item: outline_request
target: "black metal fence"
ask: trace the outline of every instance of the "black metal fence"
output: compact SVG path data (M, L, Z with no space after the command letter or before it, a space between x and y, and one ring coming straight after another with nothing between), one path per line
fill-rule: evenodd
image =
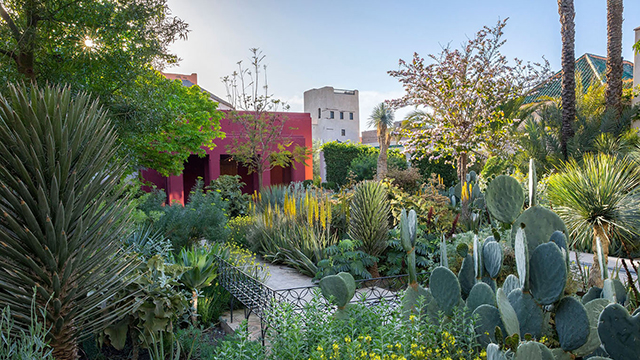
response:
M256 315L261 321L261 333L263 340L270 321L266 315L273 311L280 304L285 302L291 305L295 311L302 311L305 305L313 299L319 291L319 286L315 285L282 289L274 289L263 283L240 268L219 257L217 259L219 275L218 280L223 287L232 295L230 301L231 323L233 319L234 302L238 300L244 307L245 320L252 314ZM408 275L399 275L356 281L356 294L350 303L358 303L368 306L374 306L384 302L392 308L400 303L401 290L406 288L408 280ZM418 279L422 284L427 279L428 273L418 273ZM329 309L332 306L319 296L319 301Z

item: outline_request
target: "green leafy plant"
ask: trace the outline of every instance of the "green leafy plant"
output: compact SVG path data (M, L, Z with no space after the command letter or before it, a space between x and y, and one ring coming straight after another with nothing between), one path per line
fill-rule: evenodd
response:
M328 275L334 275L341 272L346 272L351 274L357 279L367 279L371 278L371 274L366 270L374 264L375 258L358 249L360 245L357 241L353 241L349 239L343 239L338 244L330 246L325 249L326 258L318 262L318 271L314 278L320 279Z
M32 299L31 318L31 323L27 329L14 329L14 322L10 308L10 306L3 307L0 319L0 358L8 360L54 360L51 349L46 341L46 337L49 330L46 320L46 313L38 314L34 295ZM42 320L38 319L42 316Z
M0 136L3 140L0 146L0 239L4 245L0 249L0 267L11 270L0 273L0 302L11 305L16 327L27 329L32 322L30 288L37 287L36 308L38 312L46 311L48 323L53 324L47 336L55 358L61 360L78 358L78 341L107 326L118 316L131 310L125 303L133 294L104 305L116 293L125 288L132 279L129 275L135 270L138 262L126 256L121 246L121 238L125 236L127 212L126 200L119 199L124 189L120 181L125 171L124 163L116 159L115 133L105 113L85 94L78 94L73 100L68 88L15 86L11 85L9 98L0 97Z
M205 189L219 192L222 200L228 202L228 215L230 219L239 216L248 214L248 210L251 199L250 195L242 193L242 189L246 184L241 181L241 177L238 175L233 176L229 175L221 175L216 179L211 181L210 185Z
M350 211L350 226L348 230L349 236L354 240L361 242L363 251L372 256L376 257L376 261L368 270L374 278L380 277L377 264L377 257L380 256L387 247L389 224L390 208L387 196L387 192L381 183L370 181L366 181L356 186L351 202Z

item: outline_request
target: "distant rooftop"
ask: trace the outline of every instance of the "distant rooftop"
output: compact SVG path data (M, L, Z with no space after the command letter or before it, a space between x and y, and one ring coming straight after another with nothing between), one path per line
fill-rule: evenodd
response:
M580 57L575 62L575 71L577 79L580 79L583 91L587 91L590 86L597 82L604 84L606 83L606 57L586 53ZM546 97L557 98L561 96L561 85L562 71L560 70L545 82L533 89L531 94L525 98L524 104L538 102L540 97ZM625 60L623 63L623 73L622 77L624 88L630 88L633 84L633 63Z
M197 74L193 73L190 75L179 74L169 73L162 73L166 78L172 80L176 80L176 79L181 81L183 86L190 87L197 84ZM233 106L227 101L226 101L205 89L200 87L203 92L207 93L212 100L219 103L221 105L221 109L230 108L228 109L233 109Z

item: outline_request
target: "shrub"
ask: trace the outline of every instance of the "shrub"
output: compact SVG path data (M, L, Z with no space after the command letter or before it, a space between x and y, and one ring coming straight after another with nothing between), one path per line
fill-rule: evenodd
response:
M333 245L325 249L326 259L321 260L318 264L318 271L315 277L317 279L322 279L324 276L337 274L341 272L347 272L352 274L355 279L367 279L371 278L371 274L366 270L375 263L375 258L360 250L358 250L359 242L348 239L343 239L337 245Z
M223 201L228 202L227 212L229 217L232 218L242 215L248 215L248 207L251 200L250 195L242 193L242 189L246 184L241 181L241 176L237 175L233 176L229 175L222 175L217 178L219 179L212 180L207 189L208 190L214 191L219 193Z
M254 221L253 217L249 216L240 216L233 218L229 219L227 224L228 232L227 243L237 244L247 248L251 246L250 245L247 239L247 233L250 229Z
M379 150L374 148L352 160L349 166L349 172L355 173L355 180L359 182L366 180L373 180L377 169L377 163L379 154ZM392 149L388 151L388 168L391 170L407 170L407 162L405 157L397 149Z
M33 299L31 313L31 322L29 326L26 330L20 329L13 329L15 325L9 305L2 310L0 320L0 359L7 360L54 360L51 349L48 345L46 339L48 331L48 326L46 322L46 313L38 314L34 297ZM42 321L37 320L42 316Z
M441 157L436 160L431 160L427 157L420 159L412 159L411 162L413 167L417 168L425 183L431 176L433 174L440 175L446 187L451 186L458 181L456 168L450 163L454 160L449 157Z
M78 341L110 323L113 317L128 310L117 301L104 304L113 294L127 286L131 279L128 275L135 270L137 262L125 257L121 244L127 225L128 212L127 203L120 198L124 191L122 181L127 166L117 158L116 134L105 112L85 94L77 94L73 100L71 90L51 87L41 88L9 85L10 98L0 97L0 207L2 215L0 219L0 268L13 270L0 272L0 303L11 304L16 327L25 330L32 324L32 307L29 289L37 287L36 308L38 313L46 311L48 322L53 325L47 337L57 360L74 359L78 357Z
M417 168L413 167L404 170L396 168L390 168L387 175L393 185L398 187L404 191L409 193L413 193L417 192L420 188L421 183L423 179Z
M326 169L326 182L335 184L339 187L345 184L345 180L347 179L351 162L356 158L361 155L369 153L373 148L365 145L346 142L348 143L340 143L336 141L332 141L324 144L322 147Z
M178 252L184 247L191 246L201 240L216 242L225 241L228 232L226 215L228 202L222 200L221 194L216 191L204 191L202 181L198 180L190 195L189 201L184 207L178 204L167 206L162 206L157 203L160 196L156 195L150 197L149 201L139 207L150 212L160 211L162 215L152 222L152 226L155 231L160 231L163 235L171 240L174 252Z

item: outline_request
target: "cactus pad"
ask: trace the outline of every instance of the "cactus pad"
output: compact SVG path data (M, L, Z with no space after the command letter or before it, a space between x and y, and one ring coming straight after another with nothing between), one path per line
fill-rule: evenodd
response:
M598 334L604 348L612 359L616 360L629 359L640 359L640 328L640 315L630 316L626 309L619 304L610 304L600 313L598 328Z
M524 204L525 196L521 186L516 179L510 176L500 175L490 182L485 192L485 202L488 209L492 216L501 221L510 224L520 215Z
M616 279L605 279L602 291L602 298L608 299L611 302L616 302L620 304L624 305L627 297L626 289L620 280Z
M503 290L507 296L510 295L510 294L513 290L521 288L520 283L520 281L517 276L513 275L514 274L509 274L505 280L502 286Z
M530 341L524 342L519 345L516 352L515 360L554 360L553 354L551 352L545 345L537 342Z
M500 316L499 310L494 306L485 304L480 306L473 311L473 316L478 318L475 327L475 332L479 335L478 340L484 346L488 345L489 343L496 342L495 333L496 326L497 327L501 328L503 335L505 332L504 326Z
M524 334L529 334L537 339L541 338L543 318L543 312L540 306L535 302L530 294L524 293L519 289L515 289L508 295L508 299L514 310L517 316L520 328L520 332L524 337Z
M512 239L515 239L516 233L523 223L525 226L525 233L528 244L528 249L530 254L539 245L548 242L553 232L558 230L565 233L568 233L565 225L558 215L548 209L538 206L533 206L524 211L513 223L511 234Z
M485 241L483 248L483 252L482 256L484 261L483 262L486 270L491 278L496 279L501 269L503 260L503 252L502 248L498 242L494 241Z
M339 309L343 309L353 297L355 293L355 280L351 274L342 272L336 275L325 276L319 283L323 295L327 300L331 299L333 304L339 307Z
M452 315L454 307L458 305L461 301L461 288L456 275L447 268L442 266L439 266L434 269L431 274L429 284L431 293L439 308L448 316Z
M581 302L586 305L586 304L595 299L598 299L602 297L602 289L598 287L591 287L583 297L582 296Z
M423 297L424 299L422 304L425 306L427 305L430 298L430 296L424 288L418 285L414 288L413 286L409 286L406 290L404 297L402 301L402 308L406 318L408 318L411 314L416 315L420 313L420 310L415 308L420 303L420 298Z
M520 228L517 232L515 238L514 248L516 263L517 270L520 283L520 287L524 290L528 290L529 284L528 278L529 274L529 254L526 235L524 229Z
M408 252L415 246L416 233L417 223L417 216L415 211L411 210L407 213L406 209L402 209L400 220L401 236L402 245L405 251Z
M458 274L458 279L460 284L462 296L463 299L467 299L468 296L471 290L474 286L476 281L473 266L474 262L471 255L467 254L463 260L460 270Z
M558 334L560 345L565 351L571 351L579 348L586 343L589 335L589 320L587 316L587 311L580 301L572 297L564 297L558 304L555 313L555 318L556 330Z
M467 256L469 248L467 244L463 243L461 243L456 247L456 251L460 257L464 258Z
M514 309L511 305L507 297L504 292L500 287L497 292L496 297L498 308L505 328L508 336L516 334L521 337L519 322L516 313Z
M590 354L598 348L601 344L597 329L599 317L606 306L609 305L609 301L605 299L595 299L585 304L585 308L589 322L589 335L586 343L576 350L572 351L576 356L583 357Z
M561 231L554 231L551 236L549 241L556 243L557 246L562 249L567 250L567 242L565 234Z
M495 295L493 291L490 286L483 282L479 282L472 288L466 302L467 308L472 312L481 305L486 304L496 306L496 302Z
M559 300L563 293L567 279L567 270L564 258L560 250L554 242L549 242L538 246L531 254L530 259L529 277L530 281L531 293L536 301L543 305L549 305Z

